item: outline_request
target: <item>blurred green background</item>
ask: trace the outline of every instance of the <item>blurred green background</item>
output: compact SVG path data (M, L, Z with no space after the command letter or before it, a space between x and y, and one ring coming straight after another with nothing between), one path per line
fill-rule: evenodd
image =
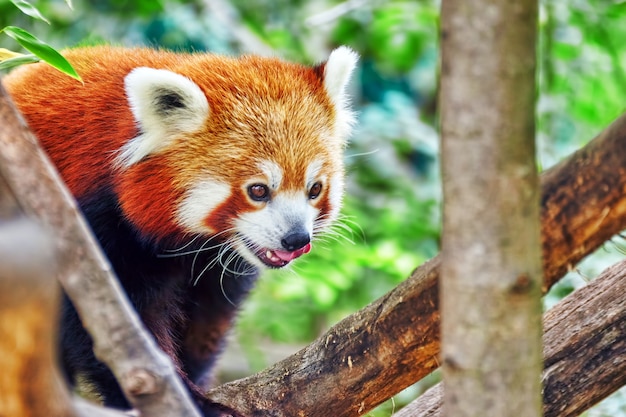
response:
M439 250L440 212L437 118L438 68L438 1L318 0L197 0L193 1L147 0L74 1L74 11L62 0L32 1L52 24L36 21L20 13L9 1L0 0L0 28L10 24L24 28L58 48L82 44L103 43L158 46L178 50L204 50L229 54L251 53L276 55L306 63L321 62L336 45L348 44L363 57L351 89L360 120L346 155L349 177L342 222L330 235L315 244L315 250L287 271L267 273L246 305L232 339L238 356L228 354L223 362L223 380L258 371L322 334L329 326L390 290ZM537 116L538 162L544 170L583 145L624 111L626 92L626 1L546 0L541 2ZM566 278L546 298L546 309L624 255L626 244L618 236ZM626 416L626 393L624 389L586 414L590 416ZM437 379L432 376L369 415L386 416ZM0 47L19 49L8 37L0 37Z

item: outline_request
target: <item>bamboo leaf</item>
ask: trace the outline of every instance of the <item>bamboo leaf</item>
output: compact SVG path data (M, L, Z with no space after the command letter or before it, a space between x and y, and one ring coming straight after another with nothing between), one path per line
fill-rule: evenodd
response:
M7 70L21 65L33 63L41 61L40 59L34 55L30 54L26 55L20 54L21 55L10 58L0 60L0 70Z
M25 0L11 0L12 3L25 14L34 18L45 22L50 25L50 23L40 12L34 5L29 2Z
M9 36L14 39L23 47L41 59L62 72L80 81L83 81L68 61L58 52L50 46L23 29L13 26L8 26L0 31L5 33Z

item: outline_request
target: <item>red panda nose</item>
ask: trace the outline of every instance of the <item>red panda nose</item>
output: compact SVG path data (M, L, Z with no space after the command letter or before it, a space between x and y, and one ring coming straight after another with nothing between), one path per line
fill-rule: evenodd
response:
M291 233L284 237L281 241L283 248L288 251L294 251L300 249L304 247L310 243L310 236L308 232L298 231Z

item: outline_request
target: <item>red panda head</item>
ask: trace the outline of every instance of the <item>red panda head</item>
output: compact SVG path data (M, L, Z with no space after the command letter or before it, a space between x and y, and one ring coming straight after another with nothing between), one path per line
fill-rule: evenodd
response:
M125 77L125 90L139 133L122 147L116 160L123 195L125 181L150 181L175 204L161 221L168 223L163 229L175 230L182 236L202 235L219 242L256 266L282 267L311 249L311 240L337 218L341 203L344 185L343 151L353 120L345 90L358 56L345 46L334 50L325 64L312 68L267 58L247 57L236 59L199 55L183 63L159 69L144 67L135 68ZM141 208L149 206L150 193L137 194L130 191L120 198L122 207L130 220L136 223L151 222ZM159 171L161 177L149 179L150 173Z

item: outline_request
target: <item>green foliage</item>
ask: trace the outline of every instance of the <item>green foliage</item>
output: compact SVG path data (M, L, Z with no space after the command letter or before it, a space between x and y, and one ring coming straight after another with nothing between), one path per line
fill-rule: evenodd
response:
M336 229L346 237L331 235L294 266L294 270L265 277L243 320L241 333L262 333L280 340L301 341L314 336L333 322L396 285L415 266L438 251L438 146L436 110L438 57L438 1L347 2L236 0L220 4L240 30L248 30L283 56L308 62L323 59L318 46L350 45L362 55L359 75L353 84L359 116L358 129L348 150L349 184L344 213L347 230ZM568 1L542 1L538 127L542 166L549 166L572 151L622 112L625 93L625 49L619 40L626 39L625 3L596 0ZM137 1L78 2L71 14L60 0L21 2L23 10L32 7L46 16L53 26L21 19L19 11L12 3L0 3L0 27L14 22L43 34L45 38L64 44L108 42L158 44L170 48L234 52L238 45L231 26L226 27L199 1ZM277 305L300 313L285 316Z
M542 3L540 67L540 97L538 109L540 141L542 148L542 162L551 165L565 154L580 146L625 110L624 97L626 93L626 50L622 41L626 36L626 28L623 23L626 18L626 4L622 2L611 2L596 0L562 2L551 0Z
M50 24L50 23L39 11L35 6L30 3L26 1L20 0L11 0L12 3L23 13L36 19L38 19Z
M372 57L379 66L386 71L403 74L411 70L417 63L426 48L433 46L436 38L437 7L433 2L421 2L392 1L382 3L368 13L359 10L339 20L332 33L331 39L338 44L347 44L354 45L360 53Z
M0 33L4 33L18 42L23 47L32 53L34 56L19 56L6 60L0 61L0 69L8 68L13 66L42 60L62 72L80 81L81 79L69 62L58 52L54 49L28 32L20 28L12 26L8 26L0 30Z
M16 41L22 47L32 53L32 55L17 54L7 50L0 50L0 70L11 68L15 66L36 62L42 60L62 72L80 81L81 79L69 62L59 53L53 48L24 29L14 26L5 26L0 31ZM49 24L50 23L33 4L23 0L10 0L22 13ZM71 4L68 0L68 4L71 8Z

